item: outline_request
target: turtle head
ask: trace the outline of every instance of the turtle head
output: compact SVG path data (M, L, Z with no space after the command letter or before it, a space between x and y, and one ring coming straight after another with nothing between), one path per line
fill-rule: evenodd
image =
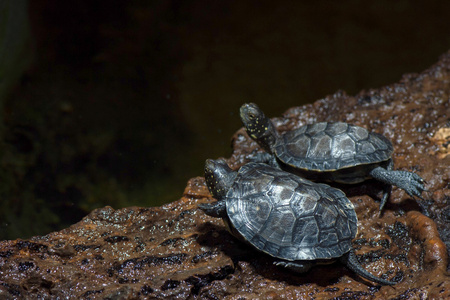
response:
M208 159L205 163L205 167L204 171L206 183L211 194L215 198L219 201L225 199L227 193L236 178L237 172L234 171L229 167L224 159L220 159L216 160Z
M243 124L249 136L253 139L265 150L270 153L272 153L272 148L275 144L278 137L278 134L273 124L269 118L267 118L257 105L253 103L247 103L242 105L240 109L240 117Z

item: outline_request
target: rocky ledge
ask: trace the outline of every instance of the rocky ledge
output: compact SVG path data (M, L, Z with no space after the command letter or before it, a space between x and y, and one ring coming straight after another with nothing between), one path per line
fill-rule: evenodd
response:
M323 121L343 121L365 127L388 137L394 144L395 152L393 157L396 169L415 171L427 181L424 201L415 201L401 190L394 188L385 210L379 216L378 209L381 186L376 182L370 181L354 186L340 186L354 204L359 220L359 233L353 242L359 262L372 274L398 282L395 286L378 286L359 277L338 263L318 266L305 275L294 274L272 266L272 259L239 242L227 232L221 220L208 217L197 208L198 203L213 201L201 176L189 181L181 199L161 207L151 208L133 207L116 210L106 207L93 211L80 222L64 230L26 240L0 241L0 299L30 298L57 299L71 298L88 299L190 298L195 299L450 299L450 278L447 272L450 235L450 51L434 66L420 74L405 75L400 82L378 89L364 91L353 97L340 92L308 105L289 109L282 117L273 119L281 133L305 124ZM228 163L237 169L258 146L241 129L233 137L233 153Z

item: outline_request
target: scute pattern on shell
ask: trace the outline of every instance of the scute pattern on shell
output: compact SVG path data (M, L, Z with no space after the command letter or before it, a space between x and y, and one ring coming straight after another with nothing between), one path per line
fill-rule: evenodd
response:
M386 161L391 157L393 151L393 147L390 141L383 136L376 133L369 132L365 129L361 127L341 122L322 122L317 124L306 125L284 134L275 147L275 153L280 160L288 165L301 169L317 171L331 171L363 164L369 164Z
M357 234L357 217L352 203L348 200L343 192L323 184L317 184L286 172L274 168L266 164L250 163L241 168L233 185L227 194L226 205L229 218L234 227L247 241L258 249L271 255L286 260L305 260L326 259L340 257L351 249L351 241Z

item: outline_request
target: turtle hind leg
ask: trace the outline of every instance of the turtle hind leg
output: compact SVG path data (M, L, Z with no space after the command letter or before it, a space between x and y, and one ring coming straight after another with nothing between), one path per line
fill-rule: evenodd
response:
M274 265L288 269L297 273L304 273L310 270L313 265L313 263L308 261L297 262L287 261L276 261L275 260Z
M383 195L380 201L380 203L379 210L381 214L381 212L385 205L390 194L392 189L392 185L388 184L384 184L383 193Z
M386 280L378 277L370 273L363 268L359 263L354 252L354 250L351 250L343 256L341 258L341 262L345 264L348 268L358 275L364 278L382 285L393 285L397 283L392 281Z
M226 202L224 201L217 201L213 203L200 203L198 206L204 213L210 216L218 218L222 218L226 217L227 213L226 212Z
M417 197L423 199L421 195L426 190L424 186L424 180L418 175L412 172L405 171L401 171L386 169L382 167L378 167L371 170L370 174L373 178L378 180L387 184L394 185L404 190L412 197Z

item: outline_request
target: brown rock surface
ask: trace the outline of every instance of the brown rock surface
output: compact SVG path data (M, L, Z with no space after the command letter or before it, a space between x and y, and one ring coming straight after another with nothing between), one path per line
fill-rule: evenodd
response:
M117 210L107 207L93 211L80 222L64 230L26 240L0 241L0 299L29 298L60 299L68 298L97 299L177 298L182 299L450 299L450 278L447 272L448 256L445 244L450 245L450 157L448 153L450 118L450 51L434 66L420 74L406 75L399 83L349 96L340 92L307 106L289 109L283 117L273 119L281 132L306 124L321 121L346 121L383 134L392 140L395 149L394 160L396 169L415 171L427 181L428 192L424 193L424 201L416 202L401 190L394 188L390 200L382 214L377 216L381 186L372 180L356 186L340 186L354 203L359 219L359 232L353 244L361 264L373 274L400 282L393 286L377 286L359 277L338 263L316 267L305 275L293 274L274 267L270 258L239 242L227 232L221 220L208 217L195 207L201 202L213 201L206 188L202 176L189 181L182 198L178 201L156 208L131 207ZM234 152L228 161L236 169L257 146L242 129L235 134L233 141Z

